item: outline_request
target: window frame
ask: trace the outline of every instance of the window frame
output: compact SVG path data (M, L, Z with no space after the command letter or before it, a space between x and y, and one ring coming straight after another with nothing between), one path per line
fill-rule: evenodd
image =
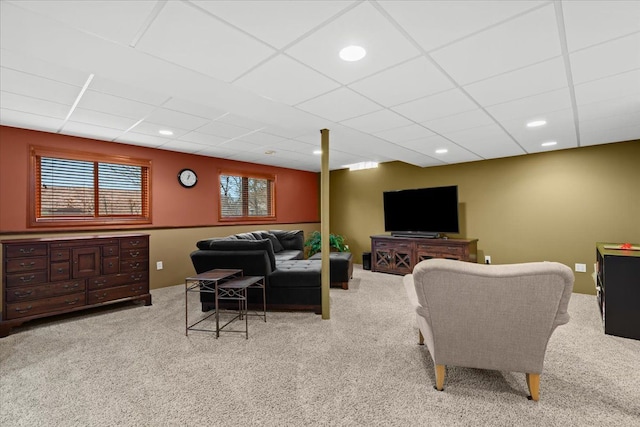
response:
M217 188L218 216L218 222L257 222L276 221L276 198L277 178L277 174L260 173L245 171L223 169L218 170ZM229 216L223 216L222 209L221 178L224 175L239 177L246 179L254 178L255 179L264 179L268 181L269 185L267 192L270 192L270 214L263 216L248 216L248 215L228 217ZM243 211L248 213L248 199L243 201Z
M30 146L29 192L29 227L59 227L92 226L137 225L152 224L151 205L151 160L134 158L126 156L94 153L48 147ZM142 196L141 215L99 215L99 209L95 208L94 217L75 217L71 216L41 217L39 211L41 192L41 182L38 174L40 158L44 157L55 158L67 160L92 162L96 164L103 163L131 166L138 166L142 168L141 186ZM94 176L94 184L97 184L97 167ZM94 195L99 192L98 186L94 185Z

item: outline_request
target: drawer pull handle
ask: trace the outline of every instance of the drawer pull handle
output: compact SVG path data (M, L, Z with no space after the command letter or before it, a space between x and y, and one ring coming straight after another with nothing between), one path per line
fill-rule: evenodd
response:
M35 264L35 262L33 261L27 264L23 262L19 264L21 265L20 266L24 268L30 268L34 266Z
M65 300L65 303L68 305L72 305L76 304L79 300L79 298L77 298L73 300Z
M72 288L76 288L79 287L79 283L74 283L74 284L70 286L69 284L65 284L64 287L66 289Z
M29 282L35 279L35 275L32 275L28 277L22 276L21 275L20 280L24 283Z
M30 296L33 292L33 290L29 290L29 291L22 292L22 293L18 291L15 291L14 294L17 298L24 298Z
M102 295L96 295L96 299L99 300L104 299L107 295L107 293L103 293Z
M59 273L63 273L64 271L64 269L62 268L58 268L57 272Z
M22 248L19 249L20 253L27 254L28 254L32 253L35 249L36 248L32 247L28 249Z
M138 240L134 241L129 241L129 244L132 246L136 246L140 244L140 241Z
M108 267L111 268L113 267L113 262L109 262L109 263Z
M31 310L32 308L32 306L30 305L23 309L21 309L18 307L14 310L19 313L25 313Z
M136 257L141 253L138 251L130 251L130 256L135 257Z
M59 252L55 254L57 255L56 256L59 258L63 256L63 253Z

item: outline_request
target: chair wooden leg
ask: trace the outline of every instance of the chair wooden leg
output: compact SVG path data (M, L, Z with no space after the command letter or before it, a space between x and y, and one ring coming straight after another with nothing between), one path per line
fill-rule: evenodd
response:
M529 399L535 401L539 401L540 374L527 373L526 376L527 383L530 393Z
M440 391L444 390L443 389L444 381L446 373L446 369L445 365L435 365L436 382L436 386L435 388Z
M424 345L424 337L419 329L419 345Z

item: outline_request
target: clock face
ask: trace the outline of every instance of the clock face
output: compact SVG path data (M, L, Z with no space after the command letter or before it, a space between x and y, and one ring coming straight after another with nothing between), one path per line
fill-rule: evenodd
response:
M196 185L197 181L197 175L193 170L189 169L184 169L179 172L178 177L179 182L183 187L190 188Z

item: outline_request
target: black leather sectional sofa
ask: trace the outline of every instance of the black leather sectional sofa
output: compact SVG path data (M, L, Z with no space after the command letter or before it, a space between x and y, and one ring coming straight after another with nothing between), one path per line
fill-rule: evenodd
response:
M302 230L287 231L283 230L272 230L237 234L221 238L204 239L197 242L197 250L189 254L197 274L217 268L242 269L245 276L265 276L266 282L267 310L297 310L321 312L321 260L304 260L304 235ZM262 293L257 290L249 289L249 307L262 307ZM211 294L200 293L203 312L214 308L215 304Z

